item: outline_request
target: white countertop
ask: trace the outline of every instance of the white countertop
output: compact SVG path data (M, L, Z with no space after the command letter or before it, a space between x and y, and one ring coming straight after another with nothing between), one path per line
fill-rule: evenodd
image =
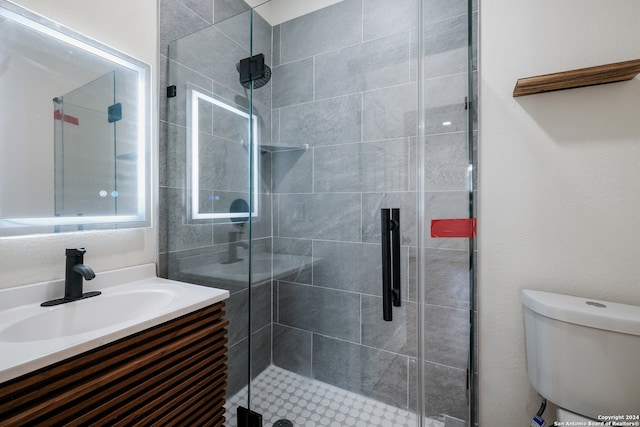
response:
M0 290L0 383L7 381L22 375L141 331L229 298L229 291L169 280L156 277L154 263L138 266L97 273L95 279L84 282L84 292L101 291L102 295L51 307L40 307L41 302L63 297L64 291L64 280L45 282Z

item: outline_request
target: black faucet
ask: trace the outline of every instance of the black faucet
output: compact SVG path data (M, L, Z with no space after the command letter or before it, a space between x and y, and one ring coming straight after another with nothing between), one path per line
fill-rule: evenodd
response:
M99 295L102 293L98 291L83 293L83 280L91 280L96 277L94 271L88 266L84 264L83 257L86 251L84 248L74 248L65 250L66 260L65 285L65 294L63 298L48 301L41 304L44 307L62 304Z
M229 239L227 258L222 264L229 264L238 262L243 261L243 258L238 258L237 248L241 247L248 250L248 243L244 242L238 240L243 233L240 231L229 231L228 234L228 241Z

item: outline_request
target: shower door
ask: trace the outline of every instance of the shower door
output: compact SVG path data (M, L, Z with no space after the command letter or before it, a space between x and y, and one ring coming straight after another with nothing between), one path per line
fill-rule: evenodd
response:
M272 127L266 156L270 156L269 192L273 207L271 250L273 265L271 364L253 379L248 391L252 410L263 415L264 425L362 425L369 426L463 425L471 419L467 385L470 366L470 336L473 239L472 202L473 147L470 84L472 78L470 25L473 14L471 2L348 0L269 26L277 4L266 3L253 9L253 55L263 51L271 33L271 84L253 91L253 98L267 96L270 86ZM262 350L253 348L251 357L262 358Z
M116 214L117 199L108 193L116 190L116 157L115 122L108 119L108 107L116 103L115 72L110 72L70 92L53 99L54 130L55 216L84 216Z
M161 270L166 277L201 285L227 289L231 297L226 301L225 316L230 322L227 335L228 363L226 390L228 415L226 425L237 425L237 410L249 410L249 380L271 363L271 299L272 289L271 226L271 196L269 192L270 157L261 144L269 140L271 125L270 98L259 103L259 96L252 97L252 88L241 86L238 70L242 60L251 57L251 10L246 10L169 43L166 61L166 110L161 111L160 224L164 228L161 232Z
M347 0L296 16L279 17L277 5L270 2L216 19L216 12L229 12L216 2L213 24L170 43L167 61L167 111L161 122L163 168L161 172L161 205L167 238L160 256L168 277L231 290L226 311L230 323L226 426L459 426L472 424L473 371L470 325L473 321L473 179L472 52L470 24L475 13L470 2Z
M140 168L138 156L138 140L137 77L135 71L119 69L107 73L65 94L53 99L54 133L54 183L55 215L60 217L85 216L137 215ZM72 226L57 226L56 231L73 230ZM94 224L85 226L96 228Z

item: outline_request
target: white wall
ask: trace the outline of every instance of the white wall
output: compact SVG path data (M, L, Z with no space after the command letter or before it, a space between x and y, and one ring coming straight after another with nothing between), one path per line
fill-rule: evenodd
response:
M527 379L522 311L519 299L521 289L530 288L640 305L640 115L640 80L517 98L511 96L517 78L620 61L640 58L640 34L637 27L640 5L637 0L606 2L599 0L482 0L480 4L480 115L479 170L480 204L479 209L480 425L527 425L541 402Z
M156 228L42 235L13 238L0 238L0 288L60 278L64 276L64 247L84 247L88 250L84 260L97 272L155 261L156 243ZM152 68L152 91L154 95L151 123L157 123L155 93L157 69L157 0L113 0L107 1L89 0L15 0L14 2L150 64ZM155 152L157 134L156 125L152 126L153 162L157 163ZM154 173L152 185L154 191L157 184Z

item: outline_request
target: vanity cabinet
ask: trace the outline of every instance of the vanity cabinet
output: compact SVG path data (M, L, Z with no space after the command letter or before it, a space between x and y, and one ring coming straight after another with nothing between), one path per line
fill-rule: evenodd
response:
M143 425L195 425L224 426L225 391L227 383L227 332L228 320L224 320L224 301L146 330L9 381L0 385L0 426L47 425L99 425L120 426Z

